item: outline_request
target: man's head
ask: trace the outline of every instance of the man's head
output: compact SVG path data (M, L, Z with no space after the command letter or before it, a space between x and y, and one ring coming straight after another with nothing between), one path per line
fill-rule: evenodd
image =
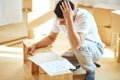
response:
M56 13L57 20L58 20L60 25L66 25L66 22L63 15L62 11L60 7L65 0L60 0L56 5L56 6L54 10L55 15ZM68 0L71 8L73 11L75 8L74 4L70 1Z
M56 13L57 18L64 18L62 11L60 7L61 4L62 6L62 2L66 1L64 0L60 0L56 5L54 11L55 15ZM71 9L74 10L75 8L74 4L70 1L68 0L70 4Z

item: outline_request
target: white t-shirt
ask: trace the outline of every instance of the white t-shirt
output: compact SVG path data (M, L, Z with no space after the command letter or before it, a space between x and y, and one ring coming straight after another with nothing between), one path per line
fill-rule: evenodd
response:
M96 23L93 17L87 10L83 9L77 9L77 15L73 23L74 26L73 26L76 32L81 32L86 34L87 35L87 39L97 42L102 43L102 42L98 33L98 31ZM57 33L61 30L64 34L65 35L67 36L67 30L65 26L63 25L59 25L58 20L57 22L56 18L53 24L52 31L56 33Z

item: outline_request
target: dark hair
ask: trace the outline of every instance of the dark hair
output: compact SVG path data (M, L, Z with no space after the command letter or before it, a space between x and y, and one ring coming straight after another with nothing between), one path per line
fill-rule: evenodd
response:
M62 6L62 2L66 1L64 0L60 0L56 5L54 11L54 12L58 18L64 18L62 11L60 7L61 4ZM75 6L74 5L71 1L69 1L71 9L74 10Z

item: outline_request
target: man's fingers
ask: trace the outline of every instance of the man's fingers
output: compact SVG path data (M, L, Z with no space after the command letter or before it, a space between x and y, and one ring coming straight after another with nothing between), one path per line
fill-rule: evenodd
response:
M32 55L35 50L35 49L34 45L29 52L30 55Z
M34 48L29 47L27 48L26 46L25 50L25 54L31 55L32 56L33 51L34 53Z
M60 7L63 13L63 8L61 4Z
M62 6L63 10L67 7L66 6L64 2L62 2Z
M30 54L32 54L34 51L34 49L32 48L29 53Z
M69 0L66 0L66 4L67 3L69 9L72 10L70 5Z
M62 3L60 6L60 7L62 11L67 10L71 10L70 4L69 1L70 0L66 0L63 2Z
M68 0L65 0L64 3L66 8L69 9L68 2L69 4Z

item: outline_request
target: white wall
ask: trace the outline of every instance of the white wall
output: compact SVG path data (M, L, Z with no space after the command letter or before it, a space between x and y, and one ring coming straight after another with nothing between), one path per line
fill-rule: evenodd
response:
M79 4L87 6L91 6L101 3L111 4L114 5L112 4L119 5L120 5L120 0L78 0Z
M87 6L91 6L101 3L111 4L114 5L112 4L119 5L120 5L120 0L70 0L76 5L80 4L83 5ZM51 8L54 9L55 5L59 0L50 0L51 4Z
M32 12L29 13L28 22L30 22L34 20L40 16L41 16L50 10L50 0L32 0L32 4L33 8L32 6Z
M108 0L108 3L111 4L115 4L120 5L120 0Z
M50 0L51 4L52 5L50 5L53 10L56 4L59 0ZM80 0L70 0L76 5L78 5L79 1Z

